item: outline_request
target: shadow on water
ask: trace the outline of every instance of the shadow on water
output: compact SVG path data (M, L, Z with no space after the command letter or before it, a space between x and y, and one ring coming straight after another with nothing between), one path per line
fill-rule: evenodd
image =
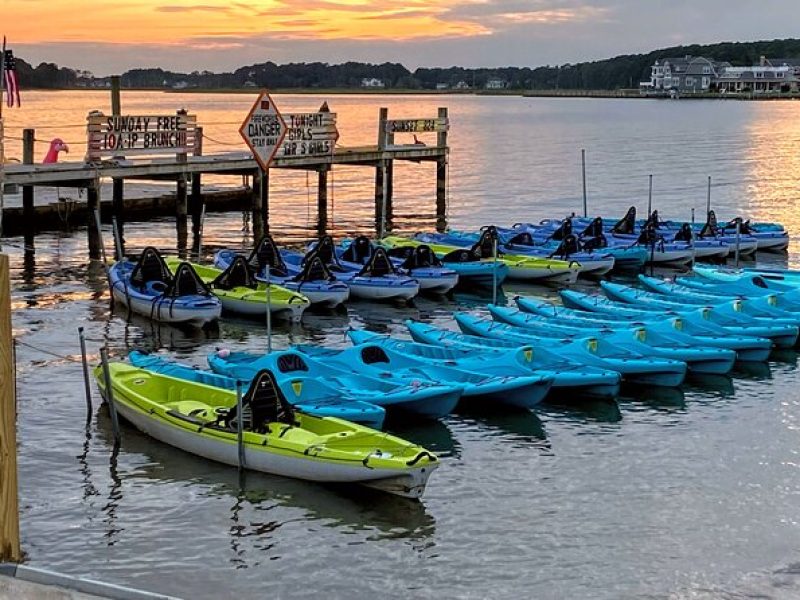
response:
M585 422L615 423L621 421L623 417L618 402L614 400L609 400L585 398L569 399L565 397L554 396L549 398L535 409L539 412L556 415L560 418Z
M770 361L777 363L782 367L797 367L799 354L797 350L793 348L773 349L769 357Z
M134 313L130 313L126 308L116 304L112 315L117 318L109 320L105 326L105 336L116 350L125 353L133 349L152 352L162 349L173 350L182 350L193 349L208 342L220 339L220 329L219 324L215 322L203 328L185 327L156 322Z
M384 426L385 431L419 445L436 453L441 457L446 456L460 457L461 446L453 436L450 426L438 420L426 420L414 419L390 412Z
M772 379L772 370L770 366L767 362L746 361L736 361L733 368L732 375L737 378L754 381L763 381Z
M250 471L240 472L234 467L206 460L150 438L125 422L121 422L122 443L115 452L109 414L105 404L97 413L97 440L109 454L111 481L107 504L103 509L107 526L106 536L111 544L115 542L119 530L116 524L117 510L123 499L123 488L128 496L135 494L136 484L192 484L204 496L232 499L230 534L233 542L237 539L254 536L267 536L283 523L244 522L240 514L241 509L270 510L276 506L300 509L305 513L305 518L320 521L326 527L359 529L374 528L383 536L418 540L428 538L435 533L435 519L430 515L422 502L391 495L357 485L341 484L321 484ZM117 460L126 455L125 464L135 463L129 467L120 467ZM79 457L81 472L85 471L86 456ZM89 482L85 488L88 492L95 487ZM135 499L128 497L128 503L135 504ZM285 520L297 520L296 514Z
M620 402L632 402L649 406L658 410L682 410L686 408L685 395L684 390L678 387L648 386L625 383L622 387L619 398Z
M696 391L710 395L725 397L733 396L735 393L735 387L732 377L728 375L716 374L708 374L690 373L682 387L685 391Z
M501 410L471 406L459 406L457 410L457 418L473 422L479 425L491 437L503 437L511 441L518 442L528 446L549 450L550 446L543 423L536 413L529 410Z

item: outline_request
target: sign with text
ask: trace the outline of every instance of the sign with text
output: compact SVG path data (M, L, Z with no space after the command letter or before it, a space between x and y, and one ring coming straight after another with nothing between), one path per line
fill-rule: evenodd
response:
M267 91L262 91L242 124L239 131L262 169L267 170L283 140L287 130L286 123Z
M449 119L442 117L426 119L397 119L385 121L385 131L390 134L397 133L416 133L439 132L445 132L449 130Z
M187 154L193 150L195 143L196 117L192 115L177 113L173 115L152 115L142 116L138 115L108 116L98 112L93 112L87 117L88 141L87 160L91 162L109 156L149 155L166 154Z
M287 132L280 147L276 153L276 157L285 158L292 158L332 156L339 134L336 125L336 114L329 112L317 112L313 113L295 113L284 115L284 119L287 127Z

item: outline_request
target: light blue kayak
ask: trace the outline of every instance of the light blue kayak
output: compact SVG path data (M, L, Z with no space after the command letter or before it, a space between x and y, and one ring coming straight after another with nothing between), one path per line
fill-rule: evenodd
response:
M462 401L473 401L485 408L501 405L517 408L531 408L543 400L553 383L553 378L536 374L514 362L497 361L480 364L473 360L463 365L456 361L437 361L418 356L390 343L364 341L361 345L342 350L316 346L296 346L297 350L311 355L331 366L345 369L354 367L360 372L373 377L404 383L416 380L447 383L463 387Z
M766 361L773 345L769 339L732 335L722 328L708 327L678 316L647 313L641 318L614 313L594 312L554 305L550 303L529 298L516 297L516 302L520 309L527 312L557 319L561 322L591 329L598 327L613 329L627 329L641 325L646 325L653 330L667 335L675 340L688 344L727 349L735 351L737 360L746 361ZM579 304L580 296L585 296L585 301L591 305L593 298L614 302L603 298L564 290L575 298L570 304Z
M753 317L740 312L741 301L733 301L728 305L707 306L694 309L694 316L691 309L687 310L686 304L666 301L659 298L659 295L611 282L601 281L601 287L609 298L630 304L637 309L644 309L658 312L671 311L687 318L698 317L724 327L734 334L769 338L778 347L789 348L795 345L798 335L798 327L793 322L782 319Z
M697 268L693 272L700 277L680 277L675 279L677 283L703 291L714 291L731 294L753 296L766 295L772 293L798 291L798 287L793 280L785 277L775 276L770 277L755 273L745 272L740 274L730 275L717 270Z
M385 408L366 402L345 399L333 388L324 382L314 378L303 376L298 376L278 383L289 403L302 412L319 417L334 417L365 425L375 429L381 429L385 416ZM178 363L159 356L133 351L129 353L130 364L148 371L184 380L224 389L236 390L237 380L229 377L195 367ZM250 380L240 382L244 393L249 386Z
M537 335L550 335L557 336L565 334L574 338L589 335L602 336L604 340L616 346L644 356L652 356L682 361L686 363L690 372L709 374L726 374L732 369L737 355L733 350L701 346L695 342L691 344L677 339L646 325L625 328L611 329L600 326L593 328L578 325L568 326L554 319L521 311L517 309L488 305L489 310L495 320L528 330Z
M581 398L610 399L618 396L621 378L618 372L585 365L544 347L524 345L511 341L474 336L439 328L429 324L409 320L405 323L413 339L419 343L467 353L484 357L491 356L505 357L510 353L522 352L531 369L536 373L554 377L551 394L559 398L572 400Z
M315 378L325 382L347 398L369 402L388 409L395 409L426 418L440 418L452 412L461 397L463 387L441 384L432 385L422 379L400 383L366 376L353 369L347 370L331 366L325 361L319 361L294 350L277 351L270 354L256 354L221 350L208 355L208 362L214 372L248 382L262 369L271 369L282 386L284 380L290 381L299 376Z
M586 337L579 339L556 339L534 335L527 330L465 313L456 313L454 317L462 331L468 334L511 341L520 344L535 344L556 350L566 356L584 364L617 371L627 381L633 383L671 387L680 385L686 376L687 366L685 362L668 359L647 357L639 353L622 348L605 340L604 337Z

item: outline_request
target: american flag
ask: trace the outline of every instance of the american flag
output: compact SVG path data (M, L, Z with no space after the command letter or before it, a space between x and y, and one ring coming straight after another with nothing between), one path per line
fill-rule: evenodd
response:
M16 68L16 59L14 58L12 50L6 50L4 56L4 82L7 93L6 103L8 107L13 107L15 103L18 107L21 106L18 82Z

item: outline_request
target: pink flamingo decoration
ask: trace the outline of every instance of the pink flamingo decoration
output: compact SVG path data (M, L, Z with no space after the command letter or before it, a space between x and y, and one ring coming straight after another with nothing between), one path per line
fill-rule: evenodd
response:
M62 151L68 154L69 149L66 143L59 138L55 138L50 143L50 147L43 161L44 164L58 163L59 153Z

